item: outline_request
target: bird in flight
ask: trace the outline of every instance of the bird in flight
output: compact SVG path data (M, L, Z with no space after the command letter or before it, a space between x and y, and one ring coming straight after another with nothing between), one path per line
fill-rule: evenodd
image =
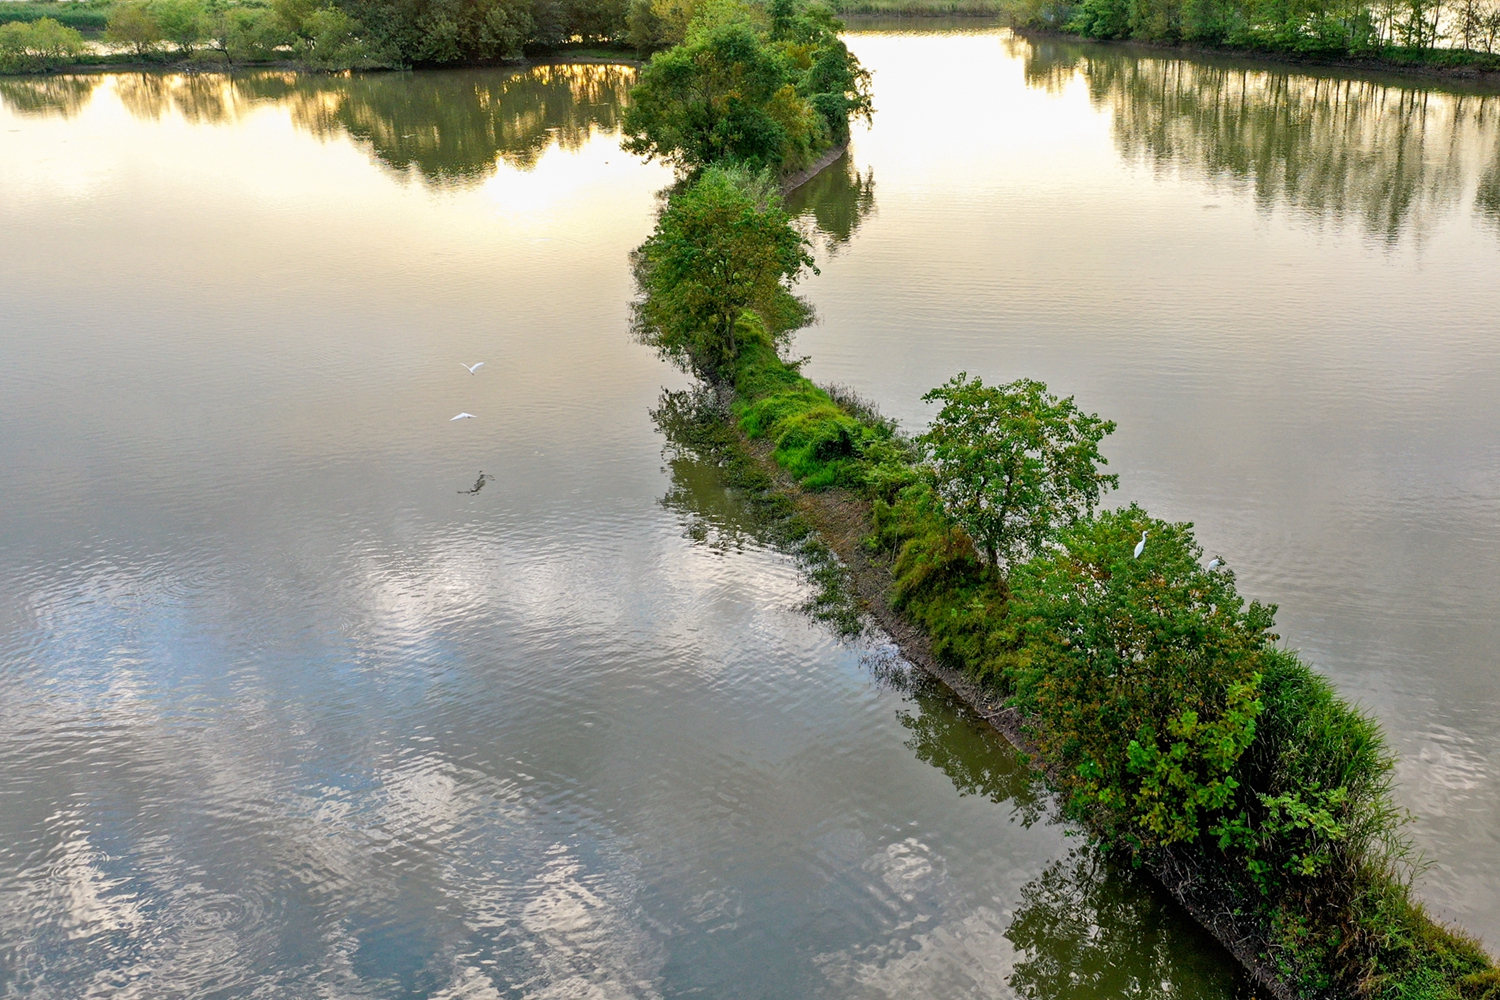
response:
M1148 532L1143 531L1140 540L1134 549L1134 558L1139 558L1144 550L1146 539Z
M466 412L462 412L450 419L450 422L464 419L474 419L476 415Z
M461 367L465 368L471 375L475 374L478 368L483 366L484 362L481 361L471 366L461 363Z
M455 491L461 494L474 494L479 492L484 486L486 482L495 477L486 474L481 471L475 485L470 490L463 490Z

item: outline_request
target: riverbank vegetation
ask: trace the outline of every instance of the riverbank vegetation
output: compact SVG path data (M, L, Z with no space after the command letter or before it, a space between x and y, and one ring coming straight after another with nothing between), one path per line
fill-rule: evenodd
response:
M29 54L0 67L0 72L38 71L72 64L179 63L242 65L285 63L324 69L427 67L491 64L568 50L630 59L688 44L691 53L728 58L728 64L741 65L740 56L762 56L756 82L815 86L807 95L839 93L838 81L827 77L849 63L832 53L843 48L831 28L834 8L817 5L794 10L786 0L771 0L764 7L727 4L719 0L74 0L24 0L0 5L0 24L22 25L9 34L12 49ZM70 44L39 60L29 26L46 20L50 39L59 26L109 44L107 49L85 46L81 34L69 35ZM993 13L993 0L901 0L910 12L947 14L959 11ZM723 30L731 22L754 23L768 30L753 33L747 52L728 54ZM847 120L836 107L813 105L828 127ZM890 13L892 0L850 0L867 4L869 13ZM700 34L689 40L689 26L697 23Z
M1270 53L1319 60L1357 60L1394 66L1500 72L1500 0L1281 0L1003 0L1005 18L1015 27L1039 27L1097 39L1131 39L1149 42Z
M757 449L802 491L827 492L869 516L863 554L886 575L893 607L925 631L936 659L1020 711L1025 737L1064 811L1107 850L1156 876L1280 995L1496 1000L1500 976L1477 943L1429 918L1412 892L1415 864L1392 793L1393 758L1375 721L1348 704L1294 653L1277 646L1274 607L1240 597L1232 568L1206 559L1189 523L1163 521L1136 505L1099 509L1115 483L1100 448L1115 426L1029 379L995 387L962 373L927 395L939 408L927 432L912 438L858 399L813 385L786 352L792 333L812 316L794 285L812 266L809 245L779 204L774 184L778 143L747 145L663 138L636 148L676 159L686 176L664 205L656 231L636 253L636 335L708 387L699 395L722 415L723 448L745 467ZM653 111L657 136L710 135L719 121L684 100ZM764 108L778 91L765 84L751 90ZM694 48L693 66L719 58ZM689 31L690 46L708 37Z

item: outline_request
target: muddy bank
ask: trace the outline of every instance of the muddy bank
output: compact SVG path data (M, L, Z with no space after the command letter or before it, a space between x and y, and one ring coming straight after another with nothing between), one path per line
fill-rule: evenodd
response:
M782 182L782 195L788 194L805 184L835 162L845 155L848 149L847 141L828 150L806 168L788 175Z

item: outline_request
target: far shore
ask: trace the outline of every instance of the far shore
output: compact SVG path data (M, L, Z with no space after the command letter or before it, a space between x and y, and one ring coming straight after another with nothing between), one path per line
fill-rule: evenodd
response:
M1089 38L1051 28L1025 27L1010 29L1019 37L1028 39L1106 45L1157 56L1168 53L1191 57L1233 61L1238 64L1269 63L1310 71L1319 69L1358 74L1370 78L1389 77L1421 77L1453 84L1469 84L1478 89L1500 89L1500 57L1496 57L1496 68L1394 59L1380 56L1332 58L1250 49L1197 46L1186 43L1169 44L1131 39L1111 40Z

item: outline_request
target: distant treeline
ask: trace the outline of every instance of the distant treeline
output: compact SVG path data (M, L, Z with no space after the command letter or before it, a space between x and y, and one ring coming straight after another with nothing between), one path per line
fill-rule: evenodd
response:
M56 44L57 28L97 32L134 60L186 60L238 63L294 61L321 68L427 67L484 64L520 59L524 54L572 46L644 55L682 43L695 16L718 0L122 0L67 3L30 0L23 3L0 3L0 24L15 23L8 36L0 31L0 72L56 68L87 54L79 36L70 34L68 44ZM32 26L46 20L49 26L36 36ZM6 38L14 58L4 60Z
M1500 0L1002 0L1005 15L1014 26L1047 27L1097 39L1128 39L1295 54L1315 58L1379 57L1390 61L1500 69L1500 59L1492 58L1500 47Z

